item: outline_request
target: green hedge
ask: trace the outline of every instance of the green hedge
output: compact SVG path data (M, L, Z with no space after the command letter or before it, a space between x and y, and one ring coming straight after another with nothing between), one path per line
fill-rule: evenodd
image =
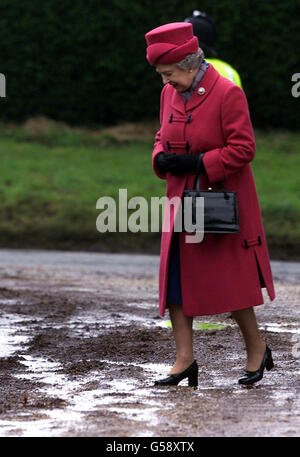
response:
M7 97L0 99L2 120L22 121L29 117L40 114L75 125L99 126L157 117L161 81L146 61L144 34L150 29L167 22L179 21L190 15L193 9L202 9L214 18L218 28L217 50L219 57L233 65L239 72L248 98L254 125L260 127L270 126L292 129L298 127L296 111L299 107L299 98L293 98L291 92L292 85L291 78L294 73L300 72L297 0L257 0L250 2L243 0L194 1L190 0L143 0L48 0L44 2L37 0L2 0L0 4L0 72L6 76Z

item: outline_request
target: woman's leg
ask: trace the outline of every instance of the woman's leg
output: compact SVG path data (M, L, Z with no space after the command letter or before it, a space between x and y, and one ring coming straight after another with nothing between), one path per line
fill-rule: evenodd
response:
M262 338L259 332L257 323L256 318L253 307L249 308L231 312L237 323L238 324L244 338L246 347L247 355L247 360L246 371L254 371L258 370L262 361L266 348L266 344Z
M169 306L169 310L176 347L176 361L170 373L171 374L179 373L185 370L188 366L192 364L194 360L193 347L193 317L186 316L183 314L182 305L173 304Z

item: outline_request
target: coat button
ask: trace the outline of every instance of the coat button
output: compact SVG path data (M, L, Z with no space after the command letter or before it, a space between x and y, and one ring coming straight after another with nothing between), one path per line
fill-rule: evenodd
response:
M200 87L198 90L198 94L200 95L204 95L205 91L205 88L204 87Z

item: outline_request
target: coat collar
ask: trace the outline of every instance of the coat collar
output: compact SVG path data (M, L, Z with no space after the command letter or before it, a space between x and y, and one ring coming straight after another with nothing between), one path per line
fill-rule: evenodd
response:
M192 110L201 104L208 96L211 90L220 76L218 72L214 68L210 63L209 66L205 74L197 86L192 96L185 105L183 99L179 92L171 86L170 87L173 92L171 99L171 103L172 107L183 114L187 112ZM204 93L200 95L197 91L200 87L204 89Z

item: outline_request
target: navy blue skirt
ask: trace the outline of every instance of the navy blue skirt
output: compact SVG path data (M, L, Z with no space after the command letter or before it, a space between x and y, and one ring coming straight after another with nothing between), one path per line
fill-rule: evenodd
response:
M180 267L179 239L179 235L178 231L173 233L170 255L169 269L168 276L168 281L167 296L166 305L178 304L182 304L181 288Z

